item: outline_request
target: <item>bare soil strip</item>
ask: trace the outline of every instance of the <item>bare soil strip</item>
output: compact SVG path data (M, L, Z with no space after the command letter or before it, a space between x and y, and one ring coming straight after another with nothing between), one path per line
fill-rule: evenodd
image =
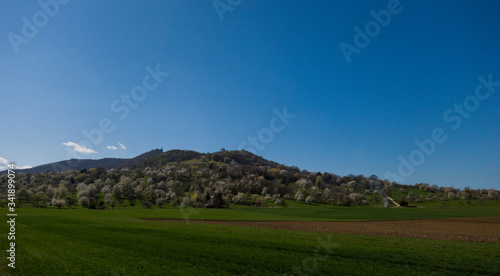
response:
M387 236L430 239L483 242L496 243L500 243L500 217L481 217L479 218L456 218L434 219L405 220L383 221L240 221L218 220L191 220L187 221L180 219L166 219L140 218L148 220L172 222L216 224L279 229L305 231L338 233L349 234Z

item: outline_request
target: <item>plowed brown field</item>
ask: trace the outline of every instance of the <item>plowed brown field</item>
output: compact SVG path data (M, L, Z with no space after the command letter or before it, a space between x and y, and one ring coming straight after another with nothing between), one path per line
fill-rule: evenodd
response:
M434 219L405 220L383 221L244 221L210 220L189 220L189 221L174 219L146 219L149 220L175 222L180 222L233 225L238 226L271 228L278 229L338 233L365 235L373 235L403 237L446 240L469 241L500 243L500 217L483 217L479 218L456 218Z

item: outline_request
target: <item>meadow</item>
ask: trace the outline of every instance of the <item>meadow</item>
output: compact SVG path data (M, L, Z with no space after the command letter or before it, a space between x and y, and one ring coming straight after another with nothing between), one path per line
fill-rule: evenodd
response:
M383 208L379 206L353 207L336 207L328 205L312 205L290 202L289 207L259 208L233 205L225 209L182 209L170 207L146 209L140 206L102 210L91 210L79 207L58 209L54 207L44 208L19 207L16 228L16 269L7 267L8 260L2 258L0 264L0 275L347 275L392 275L396 274L419 275L496 275L500 274L500 244L491 243L450 241L296 231L234 226L190 223L191 219L248 220L389 220L458 217L500 216L500 205L494 202L463 206L457 203L451 203L445 206L439 203L428 203L416 208ZM140 220L136 218L169 218L184 219L184 223ZM7 250L6 238L8 230L5 223L0 229L2 238L1 251ZM1 208L2 216L6 222L6 208Z

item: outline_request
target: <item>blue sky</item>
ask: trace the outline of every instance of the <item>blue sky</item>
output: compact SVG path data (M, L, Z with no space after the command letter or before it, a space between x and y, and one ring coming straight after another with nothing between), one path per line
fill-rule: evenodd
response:
M500 82L500 30L498 1L353 1L48 1L46 10L35 1L2 1L0 5L0 87L2 118L0 122L0 163L15 162L20 166L33 166L72 158L132 157L154 148L185 149L207 152L243 147L271 160L305 169L340 174L391 175L408 184L423 182L445 186L500 189L500 86L493 83ZM427 143L427 154L414 141L431 139L436 127L445 141ZM366 35L366 26L371 34L369 45L361 45L354 28L358 27ZM356 52L346 57L340 47L341 43L358 46ZM288 120L276 115L285 111L290 114ZM250 146L249 137L254 137L259 146ZM377 22L372 13L380 14L383 25ZM93 133L90 139L84 133Z

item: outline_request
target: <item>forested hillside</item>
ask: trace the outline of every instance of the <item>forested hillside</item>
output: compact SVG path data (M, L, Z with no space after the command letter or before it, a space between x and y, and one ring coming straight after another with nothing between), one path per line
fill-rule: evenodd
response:
M123 206L141 204L146 207L172 205L172 206L218 208L228 207L229 203L258 206L284 205L291 200L310 204L319 203L341 206L351 206L375 204L396 205L400 204L404 206L426 202L446 202L454 200L464 204L479 203L489 200L499 200L499 192L492 189L475 190L467 188L462 190L451 187L440 187L423 183L412 185L405 185L380 179L375 175L368 176L356 175L339 176L333 173L311 172L269 161L246 151L229 151L223 150L213 153L202 153L184 150L173 150L165 152L161 150L154 150L137 157L113 163L116 168L108 169L103 166L88 168L86 160L80 160L81 169L76 170L35 173L18 172L16 176L17 201L21 206L27 202L36 207L44 207L48 204L60 207L78 205L94 209L113 208L118 205ZM1 205L7 204L7 175L1 175ZM102 164L108 159L94 160L94 164Z

